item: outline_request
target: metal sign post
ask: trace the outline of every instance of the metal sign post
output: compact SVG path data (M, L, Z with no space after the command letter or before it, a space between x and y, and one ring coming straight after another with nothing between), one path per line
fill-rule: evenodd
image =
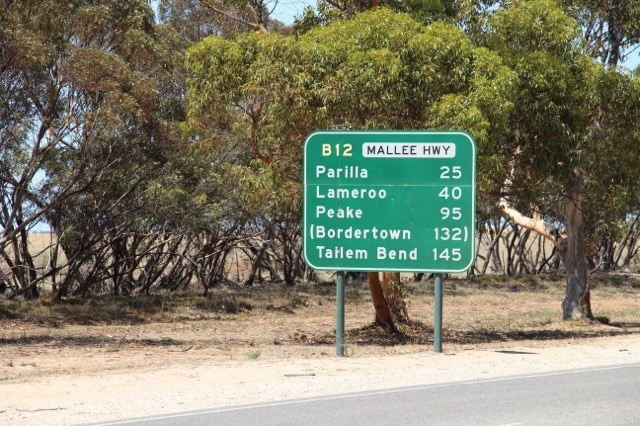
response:
M344 320L345 310L345 303L344 301L345 291L344 287L345 283L345 271L338 271L336 279L336 354L339 356L344 356L345 342L345 324Z
M373 271L455 273L466 271L475 261L475 246L476 152L474 139L466 132L446 131L321 131L310 134L304 143L303 257L313 269L337 271ZM344 286L344 275L338 273L337 286Z
M441 353L442 351L442 316L443 294L443 285L442 283L443 279L442 274L435 274L434 281L435 281L434 296L434 352Z

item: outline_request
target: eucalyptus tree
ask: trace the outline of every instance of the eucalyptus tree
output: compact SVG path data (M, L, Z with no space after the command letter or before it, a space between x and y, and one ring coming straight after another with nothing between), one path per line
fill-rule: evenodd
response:
M500 152L504 153L503 174L497 173L503 181L499 203L505 214L515 221L546 236L563 252L566 274L567 290L563 305L563 318L592 317L586 250L585 220L586 194L602 198L603 192L595 193L593 182L624 183L637 176L633 168L628 167L629 156L637 156L638 134L628 127L639 118L637 83L630 75L607 69L584 52L578 24L552 1L520 1L496 12L492 19L489 45L501 54L507 63L518 75L513 118L509 138L501 142ZM550 223L565 225L565 238L557 238L549 232ZM557 194L562 194L565 206L564 212L554 201ZM603 211L592 199L591 206ZM529 217L522 215L523 210L532 213Z
M569 15L575 18L579 23L584 39L584 45L588 54L610 67L616 67L624 60L630 50L636 50L640 41L640 4L634 0L563 0L559 2Z
M14 22L17 17L13 11L9 9L0 18L0 191L1 199L0 222L0 251L4 262L8 267L17 271L19 279L29 280L32 276L29 271L34 270L31 256L24 257L22 248L26 240L29 228L37 218L32 215L28 208L30 195L29 185L34 178L38 164L30 159L30 151L28 146L21 146L21 142L31 131L26 125L33 110L29 101L21 92L24 82L23 76L18 67L20 61L18 44L9 42L19 28ZM5 9L11 6L11 2L4 2ZM0 275L5 275L8 271L2 269ZM34 288L32 296L38 295ZM14 284L21 284L16 279Z
M2 144L1 165L2 199L0 248L13 278L23 294L34 297L44 276L36 273L25 238L28 230L37 222L45 222L53 228L69 262L79 269L90 256L97 263L101 260L89 243L104 244L107 230L118 233L123 227L112 218L113 210L120 209L131 217L140 205L139 194L147 177L165 161L169 145L167 127L160 111L171 103L162 98L156 76L165 72L167 63L159 60L152 10L146 1L139 0L99 2L47 0L37 1L5 2L0 33L2 85L2 95L13 108L3 109L0 127ZM48 274L60 273L59 266L53 264Z
M261 206L269 216L300 210L301 182L301 147L307 134L316 129L392 129L463 128L476 135L482 155L479 162L491 164L498 160L492 156L494 140L502 140L511 107L511 90L514 75L496 54L473 45L460 29L444 23L420 24L406 14L397 14L383 7L358 15L353 19L336 21L325 27L317 27L296 38L275 34L253 33L239 36L232 40L212 36L193 46L188 52L190 121L199 138L214 138L240 148L249 154L247 162L229 165L241 189L246 182L251 184L244 192L250 205ZM383 312L387 302L372 288L377 321L390 325L388 312ZM247 175L262 178L246 180ZM205 129L203 123L216 124Z
M229 36L234 34L257 30L265 32L281 28L283 24L270 18L278 4L278 0L234 0L230 1L208 0L158 0L159 20L172 26L190 42L194 42L212 34Z
M360 0L319 0L315 7L308 6L303 10L302 14L295 19L294 25L296 33L303 33L317 26L323 26L340 19L350 19L358 14L381 6L398 13L407 13L417 22L426 25L436 21L445 21L450 23L457 21L464 20L464 16L478 16L467 12L472 10L476 12L475 8L467 3L454 0Z
M619 177L612 180L607 178L599 182L593 181L586 189L590 195L600 188L601 196L587 198L588 206L586 218L586 231L590 240L589 244L588 261L592 270L605 271L622 267L631 267L632 254L638 250L633 241L637 240L637 232L632 219L636 216L638 209L638 198L635 189L636 185L627 178L621 179ZM636 1L566 0L560 2L561 7L578 21L583 37L584 48L587 53L610 68L620 70L625 60L639 55L640 39L640 4ZM595 201L589 202L589 198L596 200L607 199L606 203Z
M487 7L495 2L470 2L475 8L458 11L476 25L473 39L487 47L479 48L458 28L438 21L426 26L404 15L381 9L358 14L353 19L328 21L296 38L272 34L249 34L230 40L212 36L190 50L188 57L190 71L191 128L248 153L247 163L230 168L240 180L250 169L252 176L262 176L262 185L269 184L275 200L285 195L289 201L298 199L300 145L305 135L316 128L356 129L462 128L474 134L479 144L479 197L494 204L510 219L545 236L564 256L568 290L563 305L563 317L592 316L586 262L587 238L584 222L598 210L598 198L603 196L595 181L617 184L621 198L634 199L630 184L638 175L627 162L636 155L638 133L633 127L638 120L638 83L634 76L603 67L585 51L580 24L552 1L517 1L500 8ZM564 237L550 231L552 227L563 223ZM480 10L484 15L473 22L469 10ZM203 123L217 123L215 132L205 130ZM624 207L614 213L623 216Z

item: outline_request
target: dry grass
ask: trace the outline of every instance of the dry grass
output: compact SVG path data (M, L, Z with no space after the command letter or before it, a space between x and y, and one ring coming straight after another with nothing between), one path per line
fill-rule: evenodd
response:
M451 342L463 344L518 339L554 339L554 330L559 338L567 338L566 330L573 329L572 337L591 336L594 329L606 323L608 332L636 332L640 325L640 278L634 275L613 275L593 278L592 305L600 322L561 322L561 301L564 296L564 281L554 277L530 277L512 278L487 276L469 280L444 279L444 316L443 327ZM0 299L0 318L18 324L57 328L72 325L102 326L218 320L233 321L235 316L255 317L257 323L265 314L288 319L295 317L303 321L312 321L315 315L334 316L335 285L330 282L289 287L277 283L253 287L218 287L207 297L191 294L167 294L128 297L104 296L87 299L72 299L56 303L46 299L33 302ZM403 284L403 293L408 304L411 322L399 325L403 336L393 336L391 342L427 344L432 333L433 281L414 282L407 279ZM355 315L360 322L363 314L371 320L373 315L366 283L350 282L346 288L347 312L359 311ZM349 334L356 344L360 338L368 342L375 327L368 320L363 326L349 329ZM323 338L316 336L314 342L333 340L332 330L327 330L328 334ZM380 329L380 335L389 334Z
M279 284L267 284L250 288L218 287L207 297L191 294L174 295L162 294L146 297L101 297L85 300L69 300L57 303L46 300L31 302L0 299L0 380L17 379L27 376L113 369L125 369L181 363L196 363L203 359L245 359L249 356L264 359L327 357L335 355L335 285L331 282L290 287ZM515 279L500 277L484 277L472 280L448 279L444 280L443 345L447 348L466 349L484 347L503 347L517 345L549 345L591 337L640 333L640 279L632 274L593 278L592 307L602 321L562 321L560 304L565 293L562 279L533 277ZM408 280L402 285L412 321L398 326L402 334L392 334L372 324L374 316L366 283L347 283L345 312L347 354L361 356L432 351L433 339L433 281L413 282Z
M325 282L316 284L287 285L267 283L250 287L218 287L211 290L208 298L195 294L160 294L132 297L101 296L89 299L71 299L56 303L46 298L32 302L0 298L0 380L20 380L35 376L159 367L173 364L196 365L203 360L230 360L334 357L335 353L335 285L330 274L320 273ZM599 321L562 321L561 304L565 290L563 277L522 277L484 276L469 280L452 277L444 280L443 345L446 350L563 344L593 337L640 333L640 275L620 274L592 277L592 308ZM402 333L394 334L373 325L374 314L367 283L348 282L345 290L346 354L353 356L392 355L433 350L433 281L412 282L410 275L403 275L403 290L411 321L397 326ZM38 267L45 267L49 259L46 248L50 241L49 234L36 234L30 239ZM236 278L240 281L241 269L233 267Z

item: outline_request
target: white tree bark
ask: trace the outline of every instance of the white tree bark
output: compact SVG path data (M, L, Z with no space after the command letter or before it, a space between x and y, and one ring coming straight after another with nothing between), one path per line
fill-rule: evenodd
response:
M511 207L508 201L505 197L501 197L498 203L498 206L508 219L509 219L516 224L533 231L539 234L550 241L556 248L561 249L561 243L548 231L548 227L537 208L534 208L532 217L528 217L519 211Z

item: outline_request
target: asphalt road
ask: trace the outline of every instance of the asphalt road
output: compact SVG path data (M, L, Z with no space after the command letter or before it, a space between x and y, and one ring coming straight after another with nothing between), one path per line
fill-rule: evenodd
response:
M174 425L351 425L540 425L627 425L640 424L640 364L625 365L546 373L383 390L224 408L100 424L145 426Z

